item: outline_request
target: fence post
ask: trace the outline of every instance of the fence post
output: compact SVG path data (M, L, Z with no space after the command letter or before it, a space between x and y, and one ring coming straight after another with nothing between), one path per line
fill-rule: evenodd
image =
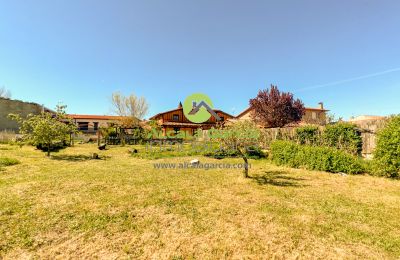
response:
M98 141L97 139L98 145L99 147L101 143L100 137L101 139L100 131L97 131L97 137Z

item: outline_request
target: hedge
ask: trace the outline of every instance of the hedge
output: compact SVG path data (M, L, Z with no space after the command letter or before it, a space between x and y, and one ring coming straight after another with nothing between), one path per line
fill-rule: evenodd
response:
M297 128L296 129L296 136L295 134L296 139L299 144L306 144L313 145L318 143L319 141L320 143L320 132L318 126L315 126L311 125L309 126L305 126Z
M344 151L354 155L359 155L362 150L362 141L361 134L357 128L357 126L351 123L341 122L331 125L327 125L323 133L323 145L333 147Z
M381 176L396 178L400 178L400 115L398 115L390 118L390 119L386 126L382 130L378 132L377 139L377 146L374 155L374 160L375 166L374 173Z
M328 147L301 145L288 141L274 141L271 146L271 160L278 165L284 165L296 168L304 168L310 170L318 170L336 173L341 172L352 174L361 173L365 171L362 161L356 157L334 148Z

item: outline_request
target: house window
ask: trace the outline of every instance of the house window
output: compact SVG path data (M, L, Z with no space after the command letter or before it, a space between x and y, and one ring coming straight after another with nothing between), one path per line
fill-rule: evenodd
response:
M78 122L78 130L83 131L88 131L88 128L89 122Z
M220 118L221 120L219 121L224 121L225 120L223 116L220 116Z
M312 119L317 119L317 115L316 112L312 112Z
M94 122L93 125L94 131L97 131L98 129L99 122L98 124L98 122Z
M175 121L179 121L179 115L178 114L174 114L173 117L174 122Z

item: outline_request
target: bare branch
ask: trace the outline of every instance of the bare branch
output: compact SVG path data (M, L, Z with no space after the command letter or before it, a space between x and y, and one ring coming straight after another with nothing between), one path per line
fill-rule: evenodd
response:
M144 97L138 97L134 94L127 96L123 96L120 92L116 92L112 94L111 101L114 113L122 117L123 124L135 124L139 120L143 119L148 112L148 103Z
M11 92L3 87L1 87L0 90L0 97L5 98L10 98L11 96Z

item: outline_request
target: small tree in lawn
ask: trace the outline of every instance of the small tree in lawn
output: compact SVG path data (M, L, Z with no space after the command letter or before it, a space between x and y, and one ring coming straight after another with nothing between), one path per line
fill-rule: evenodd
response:
M69 135L78 131L75 125L71 120L66 117L65 110L66 106L57 106L57 112L55 115L51 113L47 112L43 112L38 115L29 114L24 120L20 115L10 114L9 117L19 122L20 124L20 134L23 134L22 141L23 141L33 145L42 145L47 148L47 155L50 156L51 149L54 144L58 142L65 142Z
M293 94L288 92L280 92L277 86L271 85L271 88L266 90L260 90L258 94L254 99L250 99L250 107L253 112L252 116L256 123L260 124L266 127L282 127L290 123L300 121L305 111L304 105L300 99L294 99Z
M225 150L229 150L234 151L241 156L244 162L244 167L243 176L248 179L248 159L247 155L250 149L253 149L256 145L257 147L260 135L260 131L258 127L254 123L250 121L240 121L235 123L224 128L222 134L217 140L221 144L221 148Z

